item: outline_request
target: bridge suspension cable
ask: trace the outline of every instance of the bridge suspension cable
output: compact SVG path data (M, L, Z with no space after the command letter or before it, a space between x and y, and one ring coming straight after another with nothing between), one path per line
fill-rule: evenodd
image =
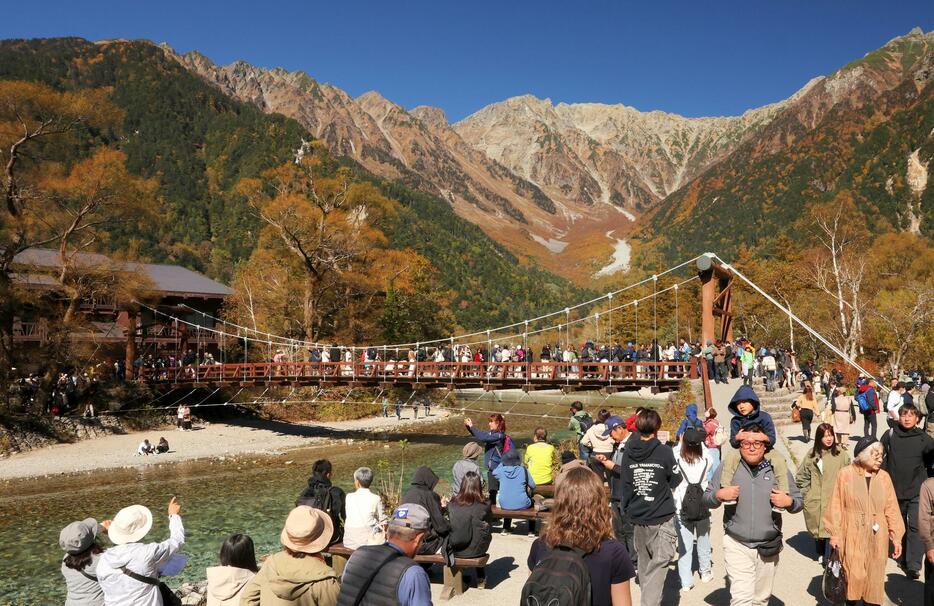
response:
M419 347L447 342L456 342L462 346L461 340L506 330L520 326L525 326L564 313L568 320L571 311L605 300L612 301L614 296L650 282L657 283L658 278L687 266L702 256L698 256L668 268L652 276L586 301L532 318L515 322L497 327L454 336L406 343L382 344L378 346L390 349L400 349L414 346ZM193 312L226 326L231 326L237 329L237 334L211 328L187 321L163 312L138 301L133 301L138 305L162 316L199 330L206 330L212 333L239 339L251 340L273 346L293 348L330 347L334 344L294 339L237 324L182 304ZM356 350L366 346L337 345L345 349ZM249 333L262 337L250 339Z

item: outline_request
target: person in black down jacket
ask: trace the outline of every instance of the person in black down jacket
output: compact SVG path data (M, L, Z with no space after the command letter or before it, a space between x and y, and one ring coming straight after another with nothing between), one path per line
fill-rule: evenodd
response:
M455 495L448 505L448 511L451 528L450 541L456 557L472 558L486 554L491 542L492 534L489 521L491 516L491 504L483 497L480 475L474 472L467 472L462 480L459 493Z
M307 486L297 499L296 506L305 505L327 512L332 521L334 530L329 545L339 543L343 540L343 523L346 518L345 501L345 492L340 488L332 485L331 479L332 473L332 465L328 459L322 459L314 462Z
M914 404L904 404L899 409L899 421L892 429L884 434L881 440L884 450L884 460L882 468L891 476L902 517L907 518L906 531L903 539L902 560L899 564L909 578L919 579L922 560L925 554L918 528L918 521L920 490L921 485L927 477L927 470L934 455L934 440L917 426L921 416Z
M662 602L662 593L669 564L678 551L678 536L674 521L675 507L672 491L682 480L671 448L658 440L656 435L662 421L656 410L648 409L639 413L635 421L638 437L627 441L621 465L622 499L621 505L627 519L633 524L634 532L633 540L638 562L638 576L642 590L641 601L642 606L654 606Z
M444 514L441 498L433 491L439 480L438 476L427 466L420 466L414 473L411 486L401 499L401 503L413 503L421 505L429 512L430 521L426 536L419 547L417 555L438 553L444 538L451 532L451 527Z

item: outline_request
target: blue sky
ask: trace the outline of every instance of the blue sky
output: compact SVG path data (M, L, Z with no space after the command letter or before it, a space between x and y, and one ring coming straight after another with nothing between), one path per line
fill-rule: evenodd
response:
M388 1L358 2L346 0L290 2L190 1L145 2L133 0L87 2L46 0L5 2L0 38L78 36L94 40L106 38L145 38L168 43L180 51L199 50L219 64L241 59L257 65L306 71L320 81L333 83L355 96L372 89L408 108L425 103L443 108L453 122L493 102L526 93L555 101L622 103L644 110L660 109L689 116L730 115L789 96L814 76L826 74L918 26L927 31L934 29L934 0L820 0L596 1Z

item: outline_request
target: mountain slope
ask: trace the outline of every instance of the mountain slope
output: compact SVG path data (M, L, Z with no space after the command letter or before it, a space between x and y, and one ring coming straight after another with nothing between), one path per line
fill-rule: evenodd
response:
M731 155L664 200L652 214L640 234L647 250L656 250L670 261L710 249L732 256L741 244L766 252L778 234L795 235L796 222L811 204L828 201L842 193L851 195L874 232L895 229L934 235L934 189L928 185L927 169L934 154L934 34L916 30L815 83Z
M224 92L267 111L281 113L300 121L313 135L326 141L331 152L352 157L373 172L448 200L457 213L480 226L485 232L520 256L531 256L548 268L581 281L601 268L616 239L605 235L609 230L621 237L633 219L677 187L732 150L751 131L766 123L780 108L780 104L759 109L737 118L689 119L659 112L643 113L624 106L558 105L528 97L515 98L486 108L456 125L450 125L440 109L421 106L408 111L372 91L355 99L333 85L320 83L305 73L255 67L241 61L219 67L199 53L178 54L163 45L166 54Z
M123 252L130 248L152 261L180 263L222 279L229 279L237 262L251 254L261 225L233 187L243 177L257 176L266 169L290 160L310 133L296 121L231 98L193 74L153 44L145 41L109 41L94 43L77 38L0 41L0 79L38 80L60 89L109 88L113 102L125 112L118 145L126 152L130 171L159 180L161 201L160 220L146 233L116 233L103 252ZM444 286L454 291L454 312L460 325L473 329L555 309L583 296L580 289L534 266L523 263L469 222L456 216L447 203L436 197L419 194L404 186L379 180L354 163L352 167L362 178L376 181L398 204L397 220L384 227L394 247L418 249L437 269ZM326 164L338 167L336 159Z

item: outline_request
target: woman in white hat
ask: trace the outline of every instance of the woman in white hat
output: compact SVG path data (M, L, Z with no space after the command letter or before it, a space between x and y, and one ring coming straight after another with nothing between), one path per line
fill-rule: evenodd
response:
M113 519L108 530L109 539L115 544L101 555L97 568L97 576L103 592L106 606L163 606L158 580L160 567L179 550L185 539L180 512L180 505L173 496L168 505L170 538L160 543L140 543L152 526L152 514L146 506L134 505L121 509Z
M61 530L59 543L65 554L61 567L61 571L66 583L67 591L65 606L104 606L104 596L97 579L96 570L102 549L95 540L101 531L106 531L111 522L107 520L99 524L93 517L72 523Z
M298 506L289 513L280 537L283 550L270 556L263 564L260 570L247 585L241 597L241 606L335 606L340 589L339 578L335 571L325 563L321 553L326 548L333 533L333 523L326 513L308 506Z

